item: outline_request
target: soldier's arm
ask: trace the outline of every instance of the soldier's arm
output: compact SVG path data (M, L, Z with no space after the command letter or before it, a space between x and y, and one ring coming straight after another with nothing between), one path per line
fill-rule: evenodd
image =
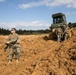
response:
M6 51L9 46L9 44L7 44L4 49L4 52L6 52Z

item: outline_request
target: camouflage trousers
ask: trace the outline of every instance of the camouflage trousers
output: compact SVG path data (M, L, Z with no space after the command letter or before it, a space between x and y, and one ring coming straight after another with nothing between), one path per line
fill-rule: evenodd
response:
M57 36L57 41L60 42L62 37L61 33L58 33Z
M68 38L68 33L65 33L64 36L64 40L67 40Z
M16 44L11 46L10 47L8 60L12 60L12 59L15 53L16 59L19 59L20 57L20 53L21 49L20 45Z

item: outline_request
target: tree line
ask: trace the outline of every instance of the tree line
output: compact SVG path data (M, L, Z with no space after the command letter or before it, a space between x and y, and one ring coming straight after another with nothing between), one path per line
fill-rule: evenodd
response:
M26 35L39 34L45 34L50 32L50 30L49 29L43 30L24 30L21 29L17 30L17 33L21 35ZM6 29L0 28L0 35L9 35L10 34L10 30L8 29Z

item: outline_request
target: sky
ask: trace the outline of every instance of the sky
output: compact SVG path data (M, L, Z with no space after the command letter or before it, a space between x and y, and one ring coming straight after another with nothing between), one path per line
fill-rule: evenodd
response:
M76 0L0 0L0 28L9 29L13 28L25 30L39 30L44 29L42 30L47 29L49 29L50 25L51 27L52 21L52 16L51 18L52 14L53 14L61 12L65 14L66 15L67 23L72 22L76 22Z

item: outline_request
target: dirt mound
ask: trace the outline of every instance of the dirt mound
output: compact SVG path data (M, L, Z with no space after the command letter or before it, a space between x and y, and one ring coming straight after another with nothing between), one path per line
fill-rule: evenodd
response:
M31 35L25 36L27 35L21 36L20 35L22 49L21 54L20 60L18 64L16 63L15 58L14 56L12 63L8 65L8 61L7 61L9 50L9 48L5 53L4 50L3 51L5 45L3 44L5 43L0 43L0 75L76 75L76 36L75 32L76 34L76 29L72 29L73 36L69 39L68 40L61 43L57 43L56 41L50 40L45 40L44 37L49 35L47 34L46 36L45 34L41 35ZM8 37L6 36L0 36L0 40L1 42L5 40Z

